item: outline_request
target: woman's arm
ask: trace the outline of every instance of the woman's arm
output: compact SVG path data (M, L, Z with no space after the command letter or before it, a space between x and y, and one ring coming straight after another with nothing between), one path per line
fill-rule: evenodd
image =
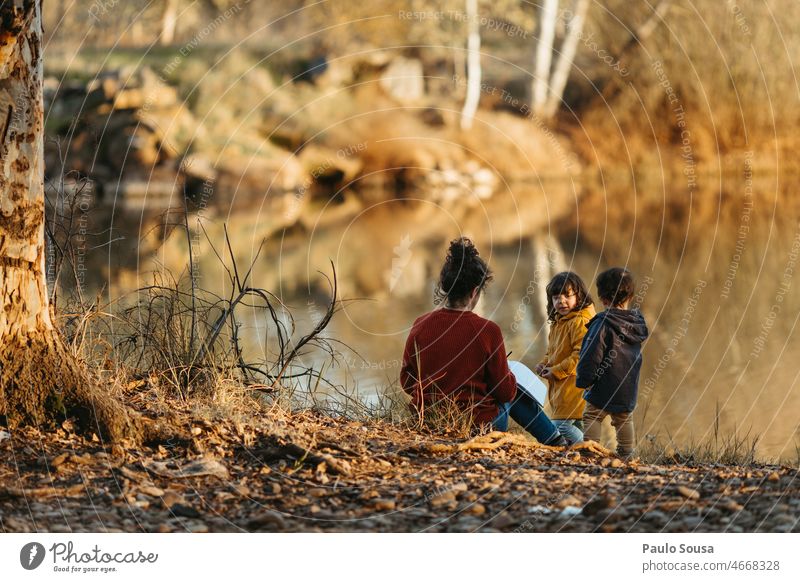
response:
M489 354L486 365L488 393L498 402L503 403L512 401L517 394L516 379L509 368L502 332L496 324L492 324L485 329L489 336Z
M413 334L409 334L405 345L400 373L400 379L401 385L405 392L413 396L415 390L419 389L420 376L418 350L415 349L416 345Z

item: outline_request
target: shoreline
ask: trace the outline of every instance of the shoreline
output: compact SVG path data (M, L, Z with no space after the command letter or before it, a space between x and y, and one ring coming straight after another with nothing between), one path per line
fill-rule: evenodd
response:
M172 422L189 436L181 442L128 449L119 444L107 447L63 430L41 432L32 428L16 429L0 443L0 521L3 531L74 532L82 531L223 532L275 531L508 532L800 532L800 470L785 465L701 463L670 465L624 462L600 448L551 449L511 433L499 441L497 433L467 442L453 436L417 432L391 422L339 420L312 412L287 413L274 409L249 422L225 418L205 419L181 412Z

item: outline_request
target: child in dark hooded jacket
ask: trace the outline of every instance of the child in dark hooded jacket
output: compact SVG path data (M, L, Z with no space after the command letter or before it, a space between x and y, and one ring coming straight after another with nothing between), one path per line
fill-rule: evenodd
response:
M637 309L630 309L630 303L635 291L634 281L630 272L623 268L612 268L600 274L596 282L599 297L606 309L591 319L587 325L588 330L582 344L577 368L576 387L585 389L584 398L587 402L583 415L584 433L585 439L599 442L601 424L606 416L610 416L617 435L617 453L624 457L633 457L635 446L635 437L632 414L636 406L640 371L642 363L641 348L649 333L644 317Z

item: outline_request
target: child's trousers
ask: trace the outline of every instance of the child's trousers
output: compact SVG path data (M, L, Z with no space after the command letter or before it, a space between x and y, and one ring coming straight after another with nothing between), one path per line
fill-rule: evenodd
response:
M611 416L611 421L616 431L617 441L617 454L624 457L629 457L633 455L635 447L635 437L632 413L628 412L618 413L610 413L587 402L583 415L584 431L584 436L585 440L592 440L600 443L601 425L606 416Z

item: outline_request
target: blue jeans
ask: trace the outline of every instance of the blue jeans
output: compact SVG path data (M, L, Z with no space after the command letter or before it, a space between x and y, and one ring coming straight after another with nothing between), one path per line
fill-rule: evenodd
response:
M584 438L582 430L575 424L581 421L569 419L552 419L552 423L556 426L560 434L566 438L570 445L577 443L583 442Z
M515 421L540 442L544 444L553 444L559 440L561 436L558 429L544 412L538 402L531 397L522 389L518 389L517 394L514 400L499 405L500 411L492 423L494 430L507 431L509 417Z

